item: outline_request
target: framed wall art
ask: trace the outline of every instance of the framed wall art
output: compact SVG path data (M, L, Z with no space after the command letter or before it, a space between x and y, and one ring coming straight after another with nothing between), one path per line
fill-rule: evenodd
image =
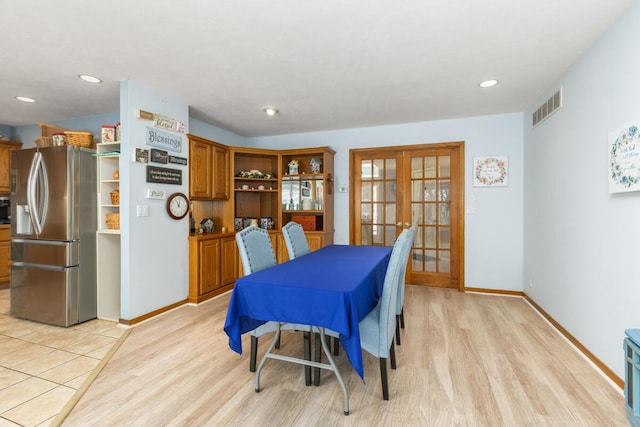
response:
M638 125L632 125L619 128L609 133L608 144L609 154L608 158L609 170L609 192L614 193L640 191L640 136L638 132Z
M473 164L474 169L473 174L473 186L480 187L489 187L508 186L508 156L485 156L483 157L473 157Z

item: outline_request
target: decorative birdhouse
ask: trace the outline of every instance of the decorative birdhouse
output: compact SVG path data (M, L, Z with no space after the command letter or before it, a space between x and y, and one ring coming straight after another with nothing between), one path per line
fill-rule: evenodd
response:
M322 173L321 172L322 160L319 158L311 158L310 163L310 167L311 173L316 174Z
M288 164L289 173L290 175L294 175L299 173L299 168L298 170L299 164L297 160L291 160Z

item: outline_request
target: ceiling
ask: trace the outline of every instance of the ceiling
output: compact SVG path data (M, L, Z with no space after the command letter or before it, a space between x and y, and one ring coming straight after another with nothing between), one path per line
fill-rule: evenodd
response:
M38 121L50 122L119 111L119 81L131 80L190 106L190 116L246 137L404 123L525 111L635 0L488 0L480 1L458 0L332 0L316 1L282 0L204 1L136 0L57 1L41 0L22 1L0 0L3 18L0 59L0 124L11 126L31 125ZM86 73L104 79L99 85L85 83L76 77ZM501 82L489 90L478 87L479 81L495 78ZM272 118L265 115L262 109L275 105L281 112ZM34 98L37 103L23 103L13 99L17 94Z

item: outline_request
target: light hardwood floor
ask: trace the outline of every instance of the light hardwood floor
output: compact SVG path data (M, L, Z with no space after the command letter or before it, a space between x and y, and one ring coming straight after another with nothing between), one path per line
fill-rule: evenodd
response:
M389 370L390 401L382 401L378 360L364 352L366 384L355 373L342 352L337 360L350 392L350 416L344 416L341 390L334 376L325 370L320 387L305 387L302 366L274 360L267 361L261 378L262 392L254 393L254 375L248 371L248 335L243 340L244 355L240 356L230 350L223 328L229 294L200 305L183 307L136 327L65 421L63 426L213 426L306 425L408 426L627 426L622 392L606 380L586 361L521 298L461 293L453 290L408 286L406 297L406 323L402 345L396 348L398 370ZM302 355L302 335L290 332L283 335L281 352ZM261 355L270 340L261 339Z

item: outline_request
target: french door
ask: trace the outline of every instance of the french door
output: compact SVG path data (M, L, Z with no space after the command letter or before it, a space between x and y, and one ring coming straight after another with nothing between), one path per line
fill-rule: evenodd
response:
M464 263L464 217L463 212L464 190L464 144L460 142L449 143L350 150L350 183L352 189L350 203L350 240L352 244L392 246L396 238L404 228L408 228L414 223L418 223L418 231L411 251L405 282L414 284L463 289Z

